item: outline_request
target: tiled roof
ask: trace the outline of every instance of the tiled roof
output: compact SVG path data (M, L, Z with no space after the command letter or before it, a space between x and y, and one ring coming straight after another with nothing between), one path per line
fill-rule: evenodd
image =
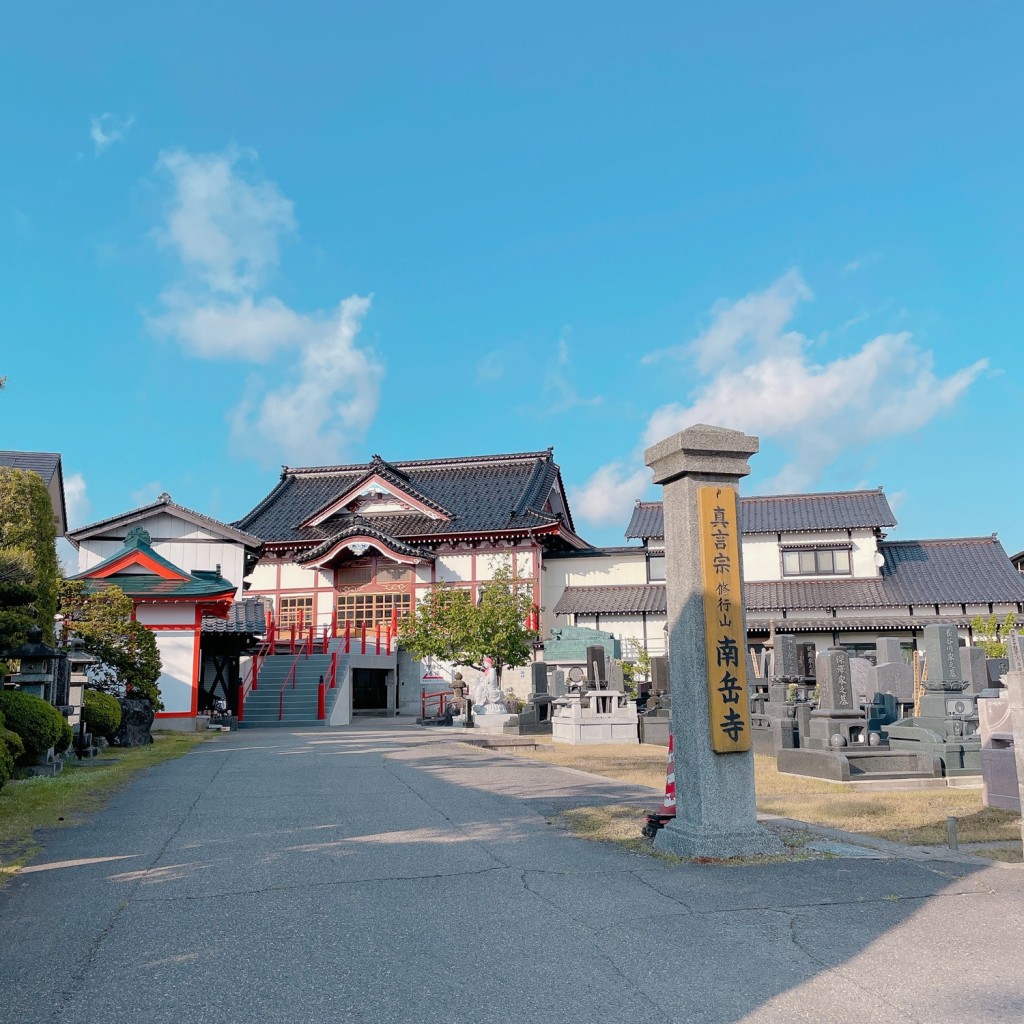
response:
M444 510L451 518L442 522L421 514L368 516L389 535L408 539L558 527L560 518L543 510L552 488L565 498L560 473L550 451L462 458L385 463L390 474L399 474L414 495L427 499L428 505ZM304 468L285 468L275 490L234 526L270 542L324 542L337 535L351 517L336 515L316 528L300 526L376 470L376 462L367 464ZM572 536L574 528L567 504L563 528Z
M740 527L743 534L810 532L835 529L892 527L897 523L882 489L877 490L749 497L740 497ZM665 535L662 502L637 502L625 538L658 539Z
M744 582L745 609L757 619L766 621L774 611L780 615L782 610L827 611L834 609L880 609L876 621L896 621L884 609L907 609L910 605L921 606L973 604L1024 604L1024 576L1015 570L996 537L882 542L879 547L885 561L879 578L857 579L754 581ZM554 614L619 614L657 610L651 605L643 606L638 592L648 592L653 603L655 590L662 592L660 611L665 610L663 585L568 587L554 607ZM914 616L916 623L925 623L927 616ZM802 629L806 620L793 620L794 629L798 621Z
M231 603L226 619L214 616L204 616L202 620L202 632L207 633L227 633L256 635L266 633L266 603L262 597L251 597Z
M875 616L837 617L786 619L774 618L775 633L828 632L832 631L849 632L876 631L881 632L920 629L928 625L954 625L966 628L970 622L970 616L884 615ZM747 631L754 634L769 633L772 619L748 616L746 620Z
M380 529L376 521L372 522L359 516L349 518L340 531L310 550L302 554L297 560L300 564L311 562L324 557L338 544L348 538L359 536L366 536L376 539L398 553L430 561L434 560L435 556L433 552L427 549L418 547ZM399 519L403 517L393 517Z
M1024 602L1024 576L1015 570L999 540L995 536L991 537L895 541L880 543L880 550L885 560L883 575L887 591L901 603L934 603L938 604Z
M168 579L161 577L136 573L115 574L99 579L88 579L89 590L100 590L111 585L119 586L128 596L135 597L189 598L220 597L233 593L235 589L234 585L220 576L211 575L205 579L197 571L187 579Z
M176 503L165 493L152 503L87 525L68 533L68 538L76 548L86 539L119 527L125 527L158 513L165 511L198 526L204 527L227 538L236 540L250 547L259 548L262 542L257 536Z
M36 472L46 484L50 484L61 463L61 455L57 453L0 451L0 467L8 467Z
M566 587L554 608L554 615L568 614L620 614L665 613L667 608L665 586L661 584L638 584L630 585L588 586Z
M222 598L235 590L235 586L215 570L195 570L189 573L157 553L149 544L149 535L139 526L130 531L123 548L108 558L71 578L84 580L90 590L101 590L112 585L118 585L128 596L136 597L189 598L217 597ZM97 575L107 568L112 566L134 553L176 574L170 579L150 571L142 572L117 572L101 577ZM126 564L146 564L136 558Z

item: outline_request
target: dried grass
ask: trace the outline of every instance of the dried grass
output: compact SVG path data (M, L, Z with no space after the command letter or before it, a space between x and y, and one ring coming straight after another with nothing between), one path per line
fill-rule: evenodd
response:
M755 787L759 811L910 845L941 845L947 841L946 818L957 816L959 842L1013 842L1020 837L1020 818L1012 813L983 807L980 790L952 788L902 791L894 790L854 791L834 783L780 773L773 758L755 755ZM600 744L579 746L545 743L541 748L521 755L663 791L667 748L651 745Z

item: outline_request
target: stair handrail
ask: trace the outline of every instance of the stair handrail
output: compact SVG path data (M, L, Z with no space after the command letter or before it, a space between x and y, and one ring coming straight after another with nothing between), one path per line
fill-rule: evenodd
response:
M260 644L239 687L237 707L237 717L239 721L244 721L244 705L245 699L250 692L258 689L258 673L263 661L273 649L274 629L273 621L271 621L267 636Z
M332 689L336 688L338 652L336 648L332 653L329 671L330 683L328 688Z
M291 680L293 690L297 687L297 670L299 662L302 657L302 650L296 655L291 667L281 687L279 701L279 721L283 720L284 700L284 692Z

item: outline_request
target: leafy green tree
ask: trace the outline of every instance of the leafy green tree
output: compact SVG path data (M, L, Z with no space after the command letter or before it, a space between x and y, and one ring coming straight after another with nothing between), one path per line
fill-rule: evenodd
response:
M1006 656L1007 650L1006 638L1012 629L1016 628L1016 616L1011 611L1000 624L996 615L992 614L986 618L980 615L971 620L970 627L974 644L982 648L987 658L1001 658Z
M43 631L43 642L54 643L53 627L56 612L59 569L56 551L56 536L49 492L38 473L0 466L0 613L0 650L16 647L27 640L28 629L37 624ZM28 601L24 600L24 586L32 592ZM5 584L16 588L4 595Z
M478 603L473 605L469 591L442 583L434 586L412 615L403 620L399 635L403 646L418 659L433 657L457 665L480 666L485 655L492 657L499 681L504 667L517 667L530 662L533 642L540 634L526 625L533 610L532 593L529 583L514 575L507 564L496 571L492 580L482 586Z
M60 599L65 631L83 638L87 651L99 659L100 664L89 669L90 682L97 690L149 700L156 712L164 707L157 683L161 673L161 662L154 634L132 618L133 602L119 587L111 585L91 592L82 580L66 580L61 583Z

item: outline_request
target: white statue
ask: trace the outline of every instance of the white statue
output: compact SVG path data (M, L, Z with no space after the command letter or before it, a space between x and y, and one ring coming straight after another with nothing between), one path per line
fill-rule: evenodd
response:
M497 681L497 675L491 656L485 656L483 660L483 675L476 683L473 690L473 710L475 714L507 714L508 710L504 703L503 695Z

